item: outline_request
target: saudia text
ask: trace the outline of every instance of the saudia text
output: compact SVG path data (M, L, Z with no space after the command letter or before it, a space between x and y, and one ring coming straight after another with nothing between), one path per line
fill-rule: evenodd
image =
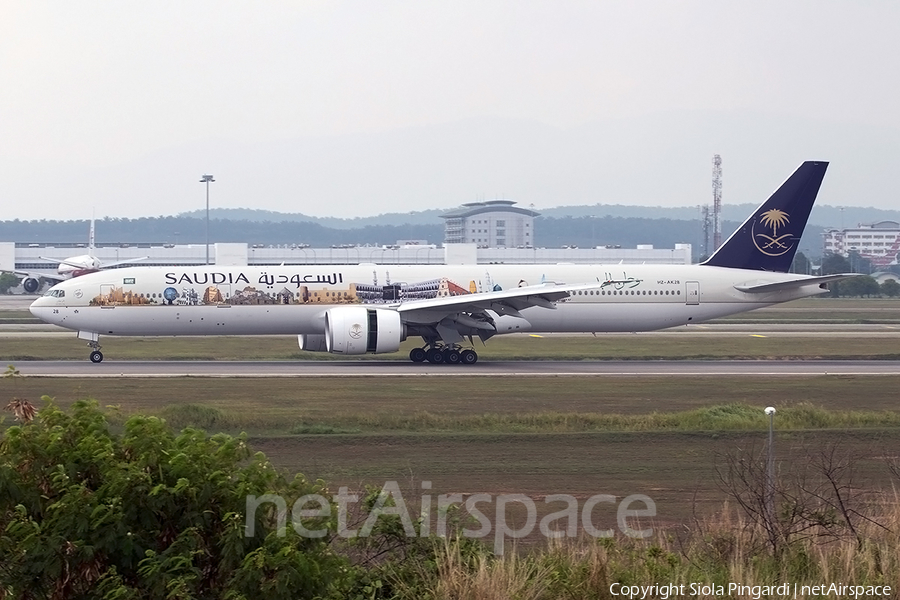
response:
M249 278L243 273L226 273L218 272L188 273L166 273L166 283L170 285L179 284L189 284L194 285L251 283ZM334 285L343 282L343 277L341 273L320 274L295 274L291 275L283 274L273 275L263 272L255 283L262 285L284 285L292 283L299 287L305 284L327 284Z

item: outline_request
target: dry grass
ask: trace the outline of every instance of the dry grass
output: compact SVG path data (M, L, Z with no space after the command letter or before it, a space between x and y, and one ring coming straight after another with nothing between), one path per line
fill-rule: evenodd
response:
M474 557L467 556L458 540L437 542L436 568L430 576L423 570L417 586L403 580L395 589L400 598L431 598L435 600L521 598L540 600L612 598L610 584L649 586L684 586L678 597L713 599L724 597L751 598L753 586L774 586L786 583L790 586L789 597L818 599L826 594L813 594L802 587L836 584L847 586L890 586L894 599L900 589L900 499L895 497L877 518L882 526L868 525L864 532L865 543L859 544L851 536L821 544L812 537L792 543L776 558L758 544L763 533L746 522L738 512L726 506L715 516L676 536L662 531L647 540L636 540L623 537L553 541L538 549L495 556L485 552ZM703 593L699 587L692 592L691 585L724 586L726 594ZM672 595L657 589L648 591L646 598L665 598ZM741 593L728 592L729 583L751 587ZM828 597L848 597L846 593Z

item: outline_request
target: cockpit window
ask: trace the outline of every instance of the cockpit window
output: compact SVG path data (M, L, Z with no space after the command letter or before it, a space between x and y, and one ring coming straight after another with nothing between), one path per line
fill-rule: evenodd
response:
M45 297L64 298L65 296L65 291L60 289L49 289L44 295Z

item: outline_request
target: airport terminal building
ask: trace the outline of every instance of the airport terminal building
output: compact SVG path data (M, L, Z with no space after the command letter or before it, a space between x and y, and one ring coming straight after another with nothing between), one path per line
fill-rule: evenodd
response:
M462 208L446 213L440 217L445 220L445 244L474 243L480 248L532 248L534 238L534 218L539 214L531 210L515 207L516 202L509 200L492 200L462 204Z
M861 224L854 228L836 229L829 229L824 232L824 250L826 254L833 253L848 257L854 252L870 261L873 266L882 267L900 262L900 222L886 220L873 223Z

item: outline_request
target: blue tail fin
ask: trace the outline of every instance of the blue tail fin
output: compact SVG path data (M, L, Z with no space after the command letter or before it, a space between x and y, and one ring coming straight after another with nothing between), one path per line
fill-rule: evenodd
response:
M803 163L728 239L703 265L782 272L787 272L791 265L827 167L829 163L808 161Z

